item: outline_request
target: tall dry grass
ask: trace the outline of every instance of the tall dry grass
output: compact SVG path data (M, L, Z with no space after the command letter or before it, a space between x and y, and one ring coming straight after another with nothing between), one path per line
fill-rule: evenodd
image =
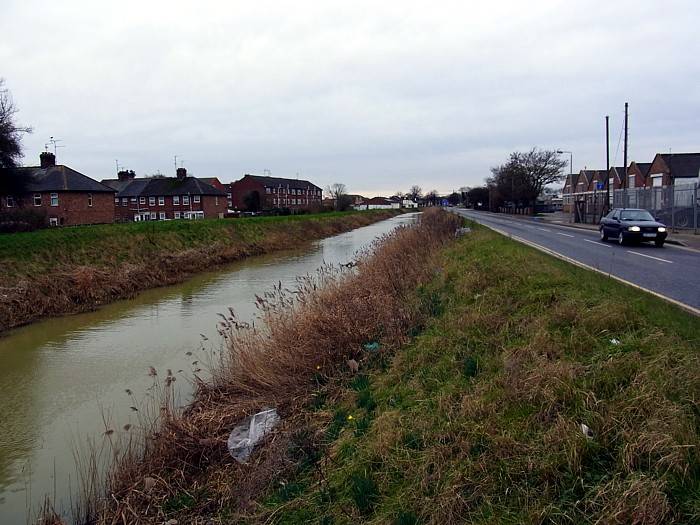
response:
M306 426L307 407L315 388L349 373L348 360L360 363L368 357L364 344L378 342L382 352L388 352L405 342L427 313L415 290L432 278L437 268L432 255L453 236L462 219L438 210L427 210L416 225L400 227L375 242L371 248L358 255L354 269L323 267L316 275L300 278L294 291L277 287L257 299L261 317L253 324L241 322L232 311L221 319L220 330L227 348L210 382L199 382L193 403L181 414L168 401L161 404L157 427L144 434L138 448L132 443L115 457L108 475L108 489L98 503L92 491L83 491L87 499L81 523L153 523L179 516L192 523L223 508L244 515L256 497L269 485L271 479L295 460L289 457L290 444ZM227 453L226 442L229 432L241 419L266 407L276 407L284 422L254 453L248 465L239 465Z

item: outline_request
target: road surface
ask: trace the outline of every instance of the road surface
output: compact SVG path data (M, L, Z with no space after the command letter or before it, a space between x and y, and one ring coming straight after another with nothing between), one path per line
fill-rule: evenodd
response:
M544 223L533 218L514 218L498 214L453 208L458 213L468 218L512 236L522 239L578 262L594 268L682 304L700 314L700 252L667 244L662 248L656 248L653 243L619 246L614 238L607 242L600 242L598 232Z

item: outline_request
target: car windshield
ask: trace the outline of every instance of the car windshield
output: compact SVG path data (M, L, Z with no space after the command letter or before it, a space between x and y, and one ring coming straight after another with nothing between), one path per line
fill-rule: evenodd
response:
M640 221L653 221L655 220L649 212L645 210L622 210L621 213L621 220Z

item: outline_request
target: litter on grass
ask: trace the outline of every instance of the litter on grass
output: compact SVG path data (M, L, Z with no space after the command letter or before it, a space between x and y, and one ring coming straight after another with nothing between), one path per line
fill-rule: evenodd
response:
M240 463L245 463L254 449L255 445L263 439L281 421L275 409L269 409L257 413L246 418L230 432L227 444L229 452L234 459Z
M581 422L580 427L582 432L586 438L591 439L593 439L594 435L592 430L586 424L582 423Z
M378 342L372 342L364 344L364 348L365 350L371 352L375 352L379 350L380 346Z

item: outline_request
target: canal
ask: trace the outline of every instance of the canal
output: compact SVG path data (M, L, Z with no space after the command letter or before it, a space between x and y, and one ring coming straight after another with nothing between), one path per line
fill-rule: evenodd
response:
M345 263L353 259L355 253L398 225L414 222L417 214L407 214L316 242L302 251L284 252L247 259L210 273L202 274L179 285L146 291L134 299L110 304L94 312L45 320L13 331L0 339L0 521L3 525L26 524L47 494L55 499L59 510L68 508L68 496L76 486L75 452L83 452L89 439L99 445L107 431L126 432L125 426L138 424L139 408L146 405L153 380L149 373L152 366L162 378L170 369L176 378L178 399L185 404L191 395L191 378L196 374L206 378L208 364L222 348L216 328L219 313L227 313L229 306L243 319L253 319L255 297L279 282L289 287L294 285L296 277L313 272L324 263Z

